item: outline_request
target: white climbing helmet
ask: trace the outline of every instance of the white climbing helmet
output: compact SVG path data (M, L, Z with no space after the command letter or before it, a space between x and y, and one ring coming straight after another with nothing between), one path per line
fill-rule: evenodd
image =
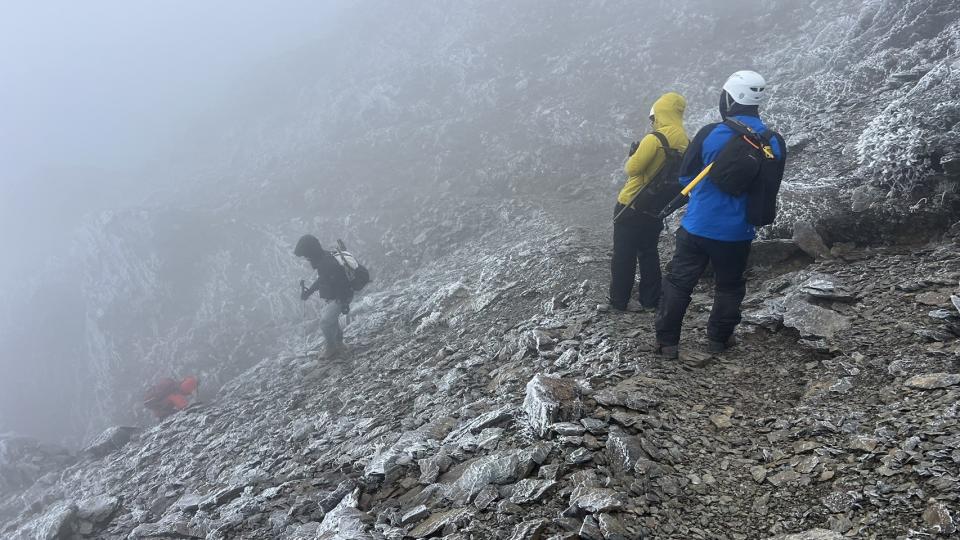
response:
M766 82L762 76L754 71L745 70L733 73L723 85L723 90L727 92L736 103L743 105L753 106L758 105L764 101Z

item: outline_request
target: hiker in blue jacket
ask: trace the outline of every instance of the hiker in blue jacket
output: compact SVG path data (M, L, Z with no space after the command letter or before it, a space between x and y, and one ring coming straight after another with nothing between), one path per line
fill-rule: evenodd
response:
M655 322L658 353L668 358L677 358L683 318L691 300L691 295L708 263L712 263L715 279L715 297L707 328L709 352L718 353L734 345L733 334L741 319L740 307L745 294L745 272L751 244L756 234L755 227L747 221L747 193L736 196L723 191L708 176L690 192L689 204L676 234L676 248L669 273L663 280L661 300ZM719 109L724 120L735 119L763 136L768 129L759 116L759 105L764 101L766 85L764 78L753 71L738 71L729 77L722 89ZM680 183L685 186L715 158L736 133L730 126L721 122L707 125L700 130L687 148L680 173ZM770 143L776 158L784 163L787 151L781 137L777 136Z

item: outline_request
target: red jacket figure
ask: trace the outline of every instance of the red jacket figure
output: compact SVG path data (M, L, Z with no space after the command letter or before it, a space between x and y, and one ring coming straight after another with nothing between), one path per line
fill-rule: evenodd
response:
M178 411L185 409L189 404L189 396L196 392L198 385L198 379L193 376L188 376L179 382L169 377L161 378L144 396L144 406L150 410L158 419L162 419Z

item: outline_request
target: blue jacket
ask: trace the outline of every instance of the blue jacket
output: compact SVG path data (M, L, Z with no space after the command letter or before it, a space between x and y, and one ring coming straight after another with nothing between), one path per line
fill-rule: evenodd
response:
M755 227L747 222L746 215L747 195L733 196L722 191L713 183L708 175L690 192L690 200L681 224L689 233L699 236L721 241L749 241L754 239L756 235ZM723 123L715 123L702 127L688 147L682 164L679 181L685 187L707 164L712 163L726 143L734 136L734 131ZM750 115L736 115L732 117L742 122L761 134L767 132L767 127L759 117ZM785 150L775 136L771 143L774 153L778 159L784 159Z

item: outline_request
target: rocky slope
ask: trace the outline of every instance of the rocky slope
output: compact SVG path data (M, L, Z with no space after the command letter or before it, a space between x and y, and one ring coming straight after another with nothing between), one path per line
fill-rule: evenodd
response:
M0 536L14 538L605 538L800 538L912 538L956 535L959 447L957 419L960 263L952 225L957 219L960 10L951 1L790 2L657 2L651 13L633 13L627 0L577 2L544 14L541 2L517 1L494 14L475 1L409 7L392 2L348 16L341 32L293 56L250 97L220 111L201 147L214 156L194 188L173 189L148 206L92 216L48 266L2 302L2 359L33 371L1 380L0 411L23 411L0 425L88 448L76 454L14 436L0 438ZM713 118L718 82L747 63L775 81L765 116L787 136L792 155L779 221L757 246L740 346L715 359L700 353L710 297L708 281L693 299L681 362L662 362L651 355L652 314L602 314L609 260L609 211L624 149L643 129L647 104L665 88L688 96L690 132ZM306 230L344 239L374 269L376 285L357 303L346 331L352 355L343 363L325 364L314 356L317 302L301 310L295 283L308 272L290 255L291 243ZM201 374L204 402L153 427L138 403L143 381L176 372ZM731 25L756 34L756 52L746 52ZM365 61L345 63L326 53L335 46Z
M445 538L449 539L794 538L912 538L954 535L960 470L958 341L960 314L950 295L958 293L960 258L953 240L916 247L864 248L836 244L816 262L787 240L756 245L745 322L736 348L716 358L700 353L710 298L709 281L696 294L688 317L680 362L660 361L651 354L651 313L598 313L607 277L606 235L588 228L569 227L543 212L516 221L359 303L346 332L352 351L343 363L323 363L308 351L266 359L228 384L220 395L146 430L114 429L61 473L51 473L15 498L26 510L2 528L8 538Z
M556 197L582 203L569 219L579 223L608 213L625 148L645 130L648 104L664 90L678 90L688 98L688 131L714 119L718 84L733 70L752 66L772 81L765 117L785 134L792 150L781 221L763 234L789 238L796 220L809 219L830 242L913 241L914 230L943 231L956 213L958 96L960 11L953 1L785 2L652 1L642 10L632 0L568 1L546 11L533 0L505 2L493 9L486 1L424 3L415 7L384 0L345 10L338 29L260 71L198 123L195 140L181 141L169 169L145 172L143 182L167 186L147 206L90 216L84 226L60 239L48 264L4 296L0 313L0 355L10 376L0 381L0 411L22 411L0 419L0 427L79 447L108 424L147 422L137 403L145 383L172 372L197 372L215 389L263 358L291 348L301 338L300 309L294 290L306 271L289 256L291 242L308 230L329 242L340 236L374 269L377 287L403 278L470 239L501 229L501 212L522 217L527 206ZM755 36L745 49L742 35Z

